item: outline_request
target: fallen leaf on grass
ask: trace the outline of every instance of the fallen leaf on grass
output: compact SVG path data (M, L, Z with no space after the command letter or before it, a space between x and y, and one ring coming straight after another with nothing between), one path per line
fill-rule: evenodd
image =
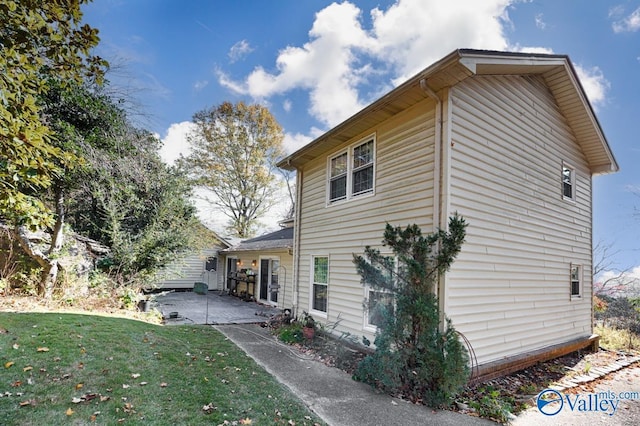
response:
M18 387L22 385L22 381L19 380L14 382L10 385L13 387Z
M78 383L77 385L76 383L75 389L78 390L82 389L83 385L83 383Z
M123 384L122 387L123 389L127 389L131 386L127 384Z
M168 386L169 385L165 382L161 382L163 383L160 383L160 387L163 387L164 388Z
M140 386L144 386L148 384L147 382L140 382L139 386L140 384Z
M110 398L110 396L106 396L100 395L100 402L104 402L109 400Z
M241 424L252 424L252 420L249 418L244 418L246 419L242 419L238 422Z
M65 413L68 416L70 416L74 414L74 411L70 408L68 408Z
M136 373L133 373L132 375L131 373L131 377L135 379L136 378L140 377L140 374Z
M17 349L15 350L19 349L20 345L16 343L15 343L12 345L13 349Z
M37 352L48 352L49 350L49 348L47 347L38 347L37 350Z
M30 400L23 401L19 403L20 408L21 407L30 406L35 406L36 403L34 399L30 399Z
M14 362L12 361L8 361L10 362L6 362L4 365L4 367L8 369L9 368L14 365Z
M25 372L32 370L34 368L31 366L26 366L28 367L24 367L23 370Z
M211 413L215 410L217 410L217 408L213 403L209 403L209 404L203 406L202 409L206 414L210 414Z

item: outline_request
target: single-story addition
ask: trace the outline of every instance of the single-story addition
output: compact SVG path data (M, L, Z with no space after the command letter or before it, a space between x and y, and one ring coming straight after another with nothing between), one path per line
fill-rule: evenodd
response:
M220 265L220 252L232 246L231 243L224 239L214 232L203 227L203 237L207 240L208 244L203 248L190 251L180 258L172 262L164 268L162 280L157 285L157 289L194 289L195 283L199 282L207 284L208 290L221 290L224 285L224 278L223 269Z
M282 229L254 238L243 241L239 244L229 248L220 253L225 263L225 278L224 291L247 300L253 300L279 307L283 309L292 306L293 296L291 284L293 275L293 219L281 223Z
M485 378L518 369L539 360L593 345L598 337L592 335L592 176L616 172L619 168L597 119L567 55L502 52L460 49L441 59L367 107L278 163L279 167L297 171L297 189L293 274L293 307L298 314L305 309L320 321L337 323L337 329L373 339L376 328L362 302L376 296L369 288L363 286L351 260L353 253L362 254L366 245L380 248L385 223L395 226L419 225L424 233L446 228L450 216L457 211L468 222L466 242L449 272L439 280L437 288L441 309L473 347L475 376Z

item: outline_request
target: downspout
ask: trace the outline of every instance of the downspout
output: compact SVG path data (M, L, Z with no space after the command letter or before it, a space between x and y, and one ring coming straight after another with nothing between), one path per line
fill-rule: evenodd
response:
M294 217L293 265L292 280L293 292L292 299L293 305L292 314L294 317L298 315L297 309L299 305L299 275L300 253L301 217L301 200L303 176L302 170L296 167L296 203Z
M449 157L450 153L446 141L444 123L444 109L443 100L428 85L427 81L424 78L420 80L420 86L426 95L435 101L436 105L435 110L434 152L433 215L432 220L434 232L440 229L446 230L448 223L447 219L448 213L448 189ZM438 298L441 326L444 326L446 302L446 275L438 276L436 293Z
M435 125L434 138L434 167L433 198L432 226L434 233L440 225L440 199L441 159L442 117L442 102L438 96L428 85L425 78L420 80L420 86L427 96L434 100L436 104L435 110L434 127Z

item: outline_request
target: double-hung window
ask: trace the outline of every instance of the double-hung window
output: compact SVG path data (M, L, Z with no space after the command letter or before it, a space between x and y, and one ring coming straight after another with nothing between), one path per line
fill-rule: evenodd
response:
M364 325L366 330L375 331L384 325L384 316L389 315L393 316L395 309L395 299L394 294L390 289L374 288L365 283L365 299L364 309L365 323ZM397 285L398 275L402 273L397 261L397 259L390 259L393 263L389 266L393 269L385 273L385 281L395 288Z
M347 154L346 152L334 157L330 161L330 193L329 198L331 202L333 202L345 199L347 195Z
M328 290L328 280L329 276L328 271L328 256L312 256L312 277L311 300L311 310L327 314Z
M570 271L570 294L572 298L577 298L581 297L581 283L582 279L581 273L581 269L580 265L571 264Z
M563 199L575 201L575 169L564 163L563 162L562 169L562 193Z
M328 198L329 203L337 202L373 192L374 186L375 141L372 136L351 146L346 150L329 158L329 167Z

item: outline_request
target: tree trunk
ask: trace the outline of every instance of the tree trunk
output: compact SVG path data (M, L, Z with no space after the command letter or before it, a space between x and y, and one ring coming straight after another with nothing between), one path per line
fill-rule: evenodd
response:
M46 298L50 298L52 297L58 272L60 268L59 262L56 260L52 260L40 250L37 246L32 243L27 234L27 229L23 226L21 226L16 229L16 233L18 237L18 242L26 254L37 262L43 269L38 290L39 295Z
M52 253L60 250L64 242L63 235L63 227L65 219L64 196L63 190L60 185L55 191L55 204L56 222L53 231L51 241L50 253Z

